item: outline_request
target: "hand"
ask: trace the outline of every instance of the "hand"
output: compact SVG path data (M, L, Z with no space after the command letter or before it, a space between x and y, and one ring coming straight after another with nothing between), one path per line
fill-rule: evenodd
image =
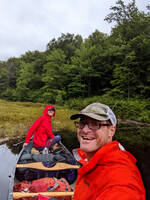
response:
M28 144L29 143L24 143L23 146L24 149Z

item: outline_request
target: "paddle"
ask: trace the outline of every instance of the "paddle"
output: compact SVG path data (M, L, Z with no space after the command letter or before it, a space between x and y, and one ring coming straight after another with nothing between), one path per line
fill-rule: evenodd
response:
M12 145L15 147L25 142L23 141L25 140L22 141Z

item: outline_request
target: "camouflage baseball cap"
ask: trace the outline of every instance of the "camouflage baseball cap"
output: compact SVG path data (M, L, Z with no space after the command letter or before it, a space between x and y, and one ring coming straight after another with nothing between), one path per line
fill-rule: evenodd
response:
M74 119L81 118L83 116L87 116L94 119L101 121L110 120L112 124L112 125L116 125L117 124L117 120L115 115L111 109L107 105L99 103L93 103L89 105L82 110L81 111L81 112L77 114L73 114L70 118L72 120L76 120Z

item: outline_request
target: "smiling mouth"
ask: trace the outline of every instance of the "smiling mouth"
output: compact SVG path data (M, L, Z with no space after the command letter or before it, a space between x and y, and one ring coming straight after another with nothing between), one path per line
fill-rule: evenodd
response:
M84 136L81 136L83 140L94 140L96 138Z

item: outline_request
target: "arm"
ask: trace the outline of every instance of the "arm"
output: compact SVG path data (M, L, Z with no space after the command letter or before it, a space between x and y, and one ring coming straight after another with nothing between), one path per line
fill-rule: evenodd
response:
M35 132L38 127L38 125L39 125L41 121L41 117L37 119L32 125L29 129L26 136L25 142L23 146L25 145L26 146L25 144L30 142L30 140L32 136Z
M51 120L49 124L48 122L48 130L47 128L48 132L48 136L50 139L54 138L54 133L53 135L52 129Z

